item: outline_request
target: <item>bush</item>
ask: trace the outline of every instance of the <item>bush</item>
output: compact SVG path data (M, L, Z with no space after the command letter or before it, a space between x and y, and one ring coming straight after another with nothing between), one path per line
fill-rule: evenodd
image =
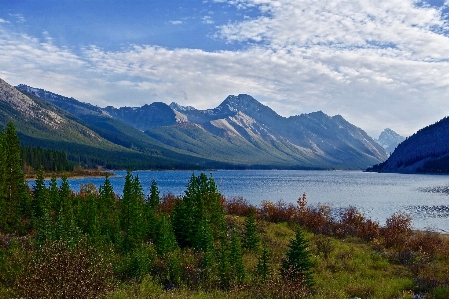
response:
M62 240L45 244L37 249L30 260L26 262L21 273L18 277L16 283L16 289L19 297L32 298L97 298L104 297L113 287L113 276L112 265L107 261L102 253L87 244L86 238L82 240L73 246Z
M411 234L411 224L412 218L408 215L399 212L394 214L386 220L386 225L381 231L385 241L385 245L387 248L392 247L401 247L405 243L407 239Z

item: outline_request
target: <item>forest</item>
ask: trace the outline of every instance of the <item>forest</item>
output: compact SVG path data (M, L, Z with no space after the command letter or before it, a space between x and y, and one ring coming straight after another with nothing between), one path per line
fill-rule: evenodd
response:
M430 298L449 298L449 241L447 237L433 232L416 232L411 229L411 218L403 214L393 214L383 226L366 218L352 206L337 212L325 205L309 206L306 195L299 196L297 204L264 201L258 206L249 205L243 198L226 198L221 195L212 176L193 173L186 185L184 195L160 194L155 180L146 195L137 176L128 170L121 198L115 193L107 175L99 189L91 184L82 185L78 193L72 192L66 176L58 182L55 176L47 184L40 166L32 188L25 182L22 166L20 141L11 121L0 136L0 298L297 298L411 298L416 294Z

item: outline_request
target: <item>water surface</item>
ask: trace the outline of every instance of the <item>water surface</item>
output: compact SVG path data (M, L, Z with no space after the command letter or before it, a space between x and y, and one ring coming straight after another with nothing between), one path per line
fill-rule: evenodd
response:
M428 228L449 233L449 196L443 192L426 192L433 190L444 190L449 184L449 175L419 175L366 173L358 171L313 171L279 170L220 170L210 172L215 180L220 192L227 197L242 196L253 205L259 205L262 200L276 201L280 200L295 203L302 194L306 193L308 203L313 205L320 204L327 204L334 208L353 206L357 207L366 216L378 221L383 225L386 219L395 212L400 211L410 214L413 218L413 227L417 229L424 229ZM176 195L183 195L187 183L194 171L136 171L133 175L138 175L146 193L148 193L152 178L156 180L161 194L170 192ZM104 182L103 178L69 179L73 191L78 191L81 184L91 182L98 187ZM117 194L121 194L123 188L125 172L117 171L111 181Z

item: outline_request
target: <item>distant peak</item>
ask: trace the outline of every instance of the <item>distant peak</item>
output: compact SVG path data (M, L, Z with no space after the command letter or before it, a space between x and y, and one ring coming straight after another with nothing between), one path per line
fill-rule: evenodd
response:
M194 107L190 106L182 106L174 102L172 102L169 106L170 108L179 112L188 111L197 110Z

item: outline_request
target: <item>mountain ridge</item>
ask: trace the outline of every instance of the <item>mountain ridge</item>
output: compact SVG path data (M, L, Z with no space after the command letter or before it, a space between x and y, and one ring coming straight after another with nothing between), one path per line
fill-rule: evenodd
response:
M403 142L398 145L394 151L386 161L375 165L367 169L367 171L384 172L415 173L419 172L436 173L449 173L449 133L449 117L446 117L433 124L419 130L411 136L406 138Z
M159 102L155 102L139 107L127 107L115 108L111 106L102 108L57 95L35 88L19 85L18 89L24 92L31 92L42 99L58 105L80 118L93 130L110 141L118 142L117 134L123 127L130 126L145 133L132 132L139 151L144 151L144 147L152 147L158 152L170 153L185 160L200 161L215 161L222 165L248 168L267 167L275 168L362 169L386 159L386 151L361 129L349 123L341 116L329 116L321 111L289 117L281 116L249 95L244 94L228 96L220 105L213 109L201 110L173 103L169 105ZM122 139L121 145L130 148Z

